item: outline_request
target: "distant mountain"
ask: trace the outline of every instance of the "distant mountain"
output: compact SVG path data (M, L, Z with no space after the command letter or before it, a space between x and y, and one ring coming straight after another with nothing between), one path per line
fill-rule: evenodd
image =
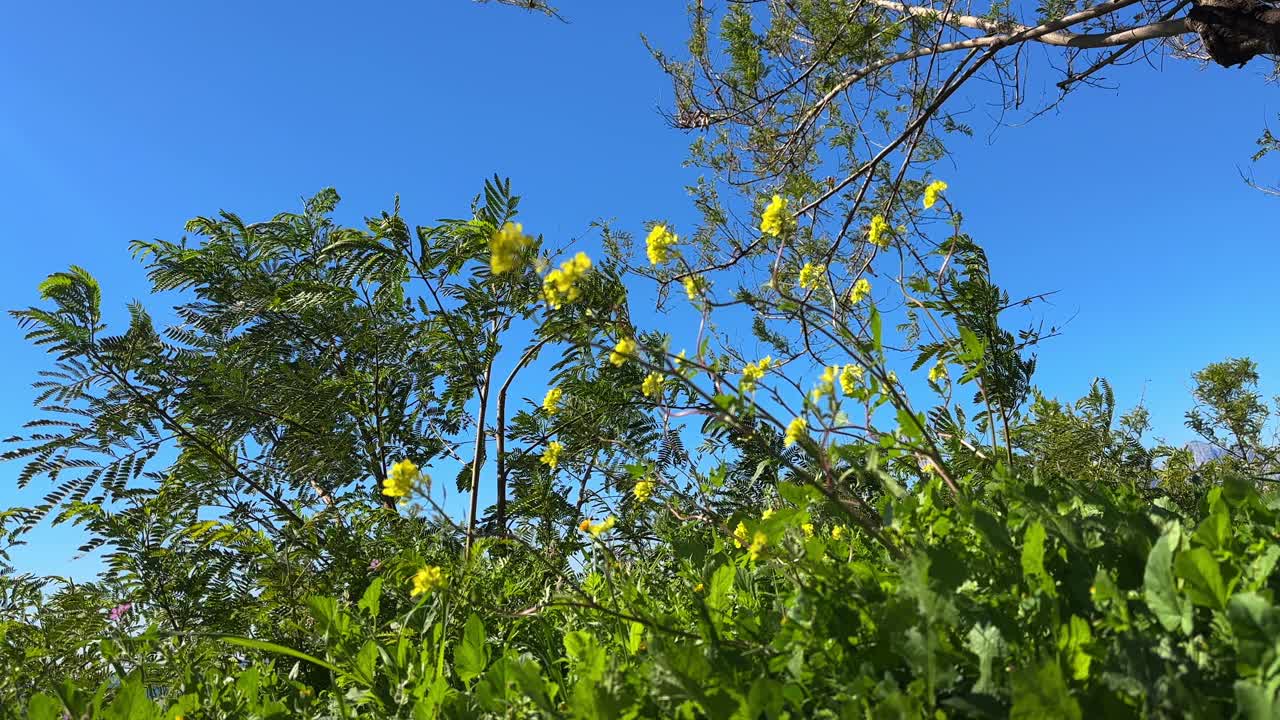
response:
M1187 443L1184 447L1192 453L1194 461L1194 466L1198 467L1211 461L1216 460L1228 454L1226 450L1218 446L1208 442L1202 441L1192 441Z

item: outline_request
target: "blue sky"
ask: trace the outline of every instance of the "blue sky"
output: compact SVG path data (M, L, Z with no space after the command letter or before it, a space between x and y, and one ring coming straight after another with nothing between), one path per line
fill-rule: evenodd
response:
M31 305L39 279L76 262L102 280L107 302L117 308L147 292L142 270L127 253L131 238L178 238L186 218L227 208L255 220L299 205L299 199L332 185L345 197L339 220L350 223L389 207L396 192L411 223L461 214L487 175L509 175L525 198L523 223L557 243L589 235L588 222L601 216L639 233L643 220L661 216L692 226L695 216L684 192L687 137L666 127L659 114L670 87L640 43L641 31L659 46L678 51L685 34L684 0L561 2L570 25L466 0L281 3L152 3L126 1L105 4L16 3L0 29L0 243L0 307ZM1080 91L1056 113L993 133L995 110L976 99L966 117L979 133L954 145L955 157L936 168L967 220L966 228L989 249L997 279L1014 294L1059 290L1036 316L1069 325L1042 352L1038 380L1050 394L1074 399L1097 373L1110 377L1123 406L1145 397L1160 435L1181 442L1191 372L1214 360L1245 353L1257 359L1270 393L1280 388L1280 350L1275 331L1278 199L1265 197L1240 181L1259 132L1280 110L1260 64L1240 71L1167 60L1156 68L1142 63L1111 73L1119 89ZM12 435L31 414L28 385L47 358L24 342L12 321L0 321L1 435ZM42 529L16 557L20 569L85 574L64 564L80 538L74 531ZM0 466L0 506L35 502L35 492L15 493L16 465ZM1280 163L1262 163L1259 179L1280 178Z

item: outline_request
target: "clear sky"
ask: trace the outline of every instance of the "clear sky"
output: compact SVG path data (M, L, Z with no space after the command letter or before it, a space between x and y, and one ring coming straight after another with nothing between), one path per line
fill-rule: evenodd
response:
M484 178L496 172L514 179L526 227L559 242L589 235L588 222L602 216L638 233L644 219L662 216L692 226L696 217L684 193L686 136L666 127L659 114L670 85L641 45L640 33L677 53L685 36L685 0L564 0L569 25L501 7L453 0L174 3L123 1L110 3L17 3L7 9L0 40L0 307L10 309L35 303L38 280L75 262L102 280L106 304L118 309L147 290L141 267L128 256L129 239L179 237L186 218L227 208L255 221L289 208L324 186L336 186L345 199L338 218L348 224L388 207L397 192L410 223L461 215ZM1193 370L1226 356L1249 355L1258 361L1269 393L1280 390L1280 345L1276 331L1279 199L1266 197L1240 181L1261 130L1280 110L1275 86L1263 83L1263 63L1239 71L1170 61L1115 70L1116 88L1083 90L1058 111L1021 126L996 128L996 108L974 101L966 118L979 134L953 144L954 158L936 169L967 218L966 228L989 250L997 280L1015 294L1060 291L1036 316L1069 325L1042 351L1038 381L1053 396L1076 398L1095 374L1110 378L1124 407L1144 397L1160 434L1175 442L1190 439L1181 424ZM29 383L48 360L25 343L12 320L0 319L0 436L12 436L31 415ZM82 538L73 530L44 528L15 556L19 569L85 576L94 568L65 564ZM0 506L34 503L44 487L14 492L17 464L0 466ZM1261 179L1280 179L1280 162L1257 167Z

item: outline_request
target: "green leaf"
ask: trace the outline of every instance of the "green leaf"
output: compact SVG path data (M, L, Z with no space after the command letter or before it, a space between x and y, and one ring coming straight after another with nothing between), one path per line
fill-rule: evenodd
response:
M1225 610L1228 596L1228 591L1219 566L1209 550L1202 548L1195 548L1178 554L1174 562L1175 575L1185 581L1184 589L1187 596L1196 604L1220 610Z
M1053 581L1044 567L1044 559L1046 531L1043 525L1038 521L1033 521L1027 528L1024 534L1021 562L1024 578L1031 587L1038 587L1051 596L1056 595Z
M1057 661L1046 661L1038 669L1027 668L1015 674L1012 683L1013 704L1009 717L1013 720L1042 720L1048 718L1063 720L1080 720L1082 716L1081 707L1071 695Z
M372 620L376 620L379 614L380 608L380 598L382 590L383 578L378 576L371 582L358 603L358 607L366 612Z
M1189 635L1191 631L1191 606L1183 601L1177 590L1172 569L1173 552L1179 541L1180 535L1179 526L1175 525L1160 537L1149 554L1144 574L1144 596L1148 605L1165 631L1172 631L1180 627L1183 635Z
M457 648L454 653L454 668L460 679L467 683L482 674L488 663L485 628L478 616L473 613L469 617L466 623L461 644Z
M214 635L213 638L227 643L251 649L284 655L305 661L340 675L347 675L340 668L326 661L295 649L269 642L250 638L227 635Z
M585 631L573 631L564 636L564 646L567 654L573 663L575 670L581 678L589 683L595 683L603 677L606 663L606 657L604 651L594 637Z
M998 627L987 624L972 627L967 636L966 648L979 658L979 680L974 684L973 692L992 695L996 694L998 689L993 681L992 674L994 661L1005 654L1006 647Z
M56 699L43 693L37 693L30 698L27 709L27 720L61 720L63 713L63 704Z

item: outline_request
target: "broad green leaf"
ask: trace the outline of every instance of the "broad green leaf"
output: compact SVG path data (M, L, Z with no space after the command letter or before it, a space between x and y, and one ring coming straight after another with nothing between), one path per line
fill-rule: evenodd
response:
M1070 693L1060 667L1056 661L1049 660L1044 662L1037 668L1026 668L1014 675L1012 685L1013 704L1009 716L1013 720L1044 720L1051 718L1058 720L1081 720L1082 714L1080 706Z
M380 609L380 598L382 590L383 578L378 576L370 584L363 594L361 599L358 603L358 607L366 612L371 619L376 620L378 617Z
M1165 631L1172 631L1179 628L1184 635L1190 634L1191 628L1191 606L1183 600L1176 588L1172 567L1174 550L1179 541L1180 532L1176 524L1171 529L1161 536L1149 554L1144 573L1144 597L1148 605Z
M485 628L478 616L473 613L469 617L466 623L461 644L454 650L454 670L464 683L468 683L483 673L488 663Z
M1045 569L1044 562L1046 531L1043 525L1038 521L1033 521L1027 528L1024 534L1021 561L1024 578L1030 587L1038 587L1051 596L1056 595L1053 581Z
M575 670L582 679L593 683L603 677L606 664L606 657L604 651L594 637L585 631L573 631L564 636L564 646L567 654L573 663Z
M998 628L987 624L972 627L967 636L966 648L979 658L979 678L973 687L973 692L995 695L998 689L993 680L992 674L994 661L1004 655L1006 647Z
M1184 589L1186 594L1194 603L1219 610L1225 610L1228 596L1228 590L1217 561L1213 557L1210 551L1204 548L1194 548L1178 554L1174 561L1175 575L1185 581Z

